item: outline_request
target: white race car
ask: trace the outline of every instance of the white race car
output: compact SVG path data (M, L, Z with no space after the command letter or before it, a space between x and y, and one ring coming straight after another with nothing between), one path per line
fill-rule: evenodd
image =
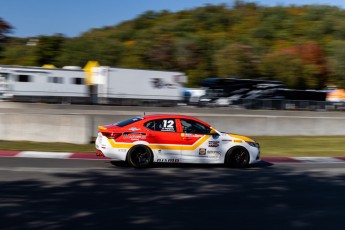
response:
M248 137L221 132L215 129L208 124L196 118L182 115L149 115L131 118L113 125L99 126L99 130L96 142L96 155L128 162L132 166L138 168L147 167L152 163L156 162L171 163L188 163L225 164L232 167L245 167L260 160L260 148L258 143Z

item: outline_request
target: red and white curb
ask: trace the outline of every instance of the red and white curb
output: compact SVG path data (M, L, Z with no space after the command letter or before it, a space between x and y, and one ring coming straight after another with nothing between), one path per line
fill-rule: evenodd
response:
M41 158L64 159L77 159L100 160L111 160L108 158L96 156L96 154L90 153L84 153L62 152L55 152L33 151L20 151L0 150L0 157L10 157L33 158ZM266 162L273 163L345 163L345 157L263 157L261 160Z
M82 153L62 152L54 152L34 151L14 151L0 150L0 157L12 157L33 158L42 158L63 159L80 159L101 160L107 160L110 158L100 157L95 155L97 154L89 153Z

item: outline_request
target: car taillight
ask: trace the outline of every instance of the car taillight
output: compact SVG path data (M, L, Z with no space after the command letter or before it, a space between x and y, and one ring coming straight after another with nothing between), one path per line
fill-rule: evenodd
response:
M105 136L109 139L115 139L121 136L122 134L121 133L107 132L102 132L103 136Z

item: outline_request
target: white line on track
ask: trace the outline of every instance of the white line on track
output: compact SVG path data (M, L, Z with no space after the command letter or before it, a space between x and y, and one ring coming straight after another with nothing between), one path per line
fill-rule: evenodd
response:
M306 163L345 163L345 161L336 158L328 157L293 157L293 159L295 159L301 162Z
M18 157L35 158L52 158L63 159L71 157L73 154L74 153L64 152L47 152L29 151L22 151L15 156Z
M74 173L85 172L94 170L98 170L107 171L107 168L93 167L95 168L70 168L58 167L60 168L54 167L45 168L39 167L0 167L0 171L22 172L31 172L50 173Z

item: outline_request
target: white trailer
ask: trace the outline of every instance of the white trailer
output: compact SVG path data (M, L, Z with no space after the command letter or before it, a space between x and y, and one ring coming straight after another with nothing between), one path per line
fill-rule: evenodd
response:
M155 105L168 106L175 105L183 99L182 90L182 85L186 80L186 76L180 72L160 71L132 69L101 67L94 67L92 70L92 80L88 86L86 83L86 74L81 68L53 69L38 67L6 66L0 66L0 97L5 98L9 98L14 101L18 101L68 103L95 103L121 105Z
M44 102L53 102L76 103L84 101L88 94L84 82L84 74L82 70L53 69L49 69L38 67L8 66L0 66L0 76L6 83L6 89L2 90L3 97L15 101Z
M95 83L98 87L97 93L98 95L99 101L109 104L134 105L157 105L166 106L175 105L183 100L183 89L182 85L186 80L186 76L180 72L146 70L117 68L97 67L93 69Z

